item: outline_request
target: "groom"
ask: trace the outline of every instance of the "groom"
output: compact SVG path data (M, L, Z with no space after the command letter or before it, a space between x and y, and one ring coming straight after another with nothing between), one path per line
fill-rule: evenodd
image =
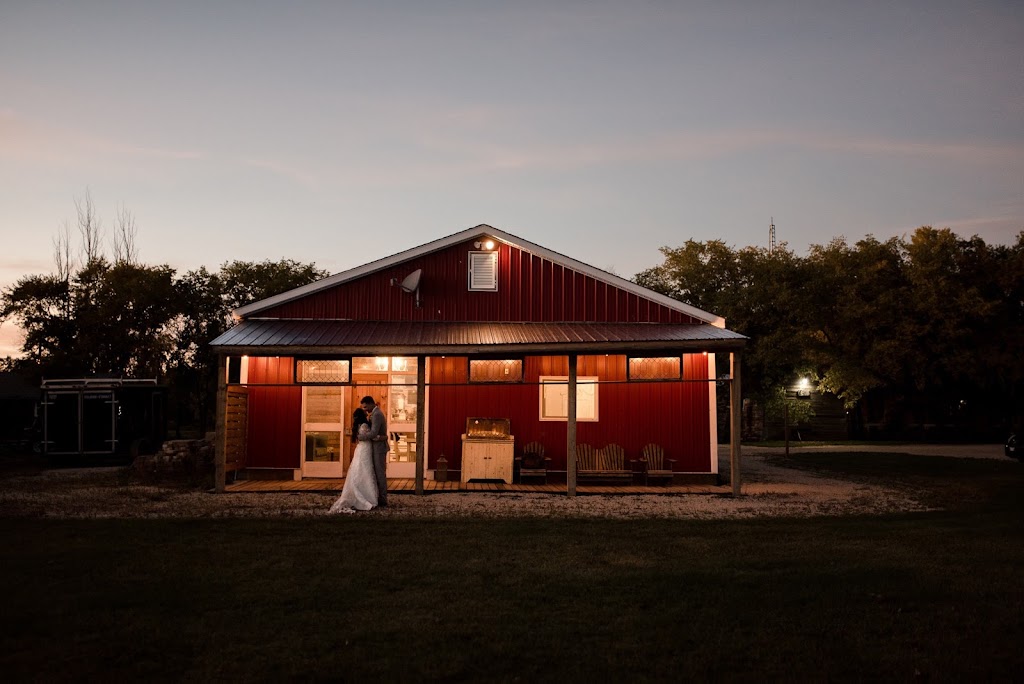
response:
M372 442L373 466L377 484L378 494L377 508L387 507L387 491L386 464L389 448L387 438L387 424L386 417L369 394L361 399L360 406L368 415L370 426L369 440Z

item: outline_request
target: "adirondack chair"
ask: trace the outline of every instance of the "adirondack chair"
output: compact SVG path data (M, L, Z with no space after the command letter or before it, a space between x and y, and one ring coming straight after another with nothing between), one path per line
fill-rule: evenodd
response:
M519 479L521 483L527 478L542 478L545 483L547 482L547 468L551 458L545 456L545 447L539 442L534 441L525 445L521 454L516 459L519 466Z
M577 461L577 478L585 480L620 481L630 482L632 478L632 471L626 469L624 449L616 444L610 444L600 450L595 450L590 444L578 444L576 449Z
M657 444L647 444L642 450L642 456L639 460L643 473L645 485L652 480L662 480L667 484L671 482L674 475L674 467L675 459L667 459L661 446Z

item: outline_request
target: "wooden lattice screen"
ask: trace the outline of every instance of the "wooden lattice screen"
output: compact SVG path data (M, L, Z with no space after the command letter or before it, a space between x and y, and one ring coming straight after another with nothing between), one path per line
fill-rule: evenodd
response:
M248 403L248 389L244 387L228 386L227 391L225 418L225 472L229 472L239 470L245 467L247 458L247 425Z

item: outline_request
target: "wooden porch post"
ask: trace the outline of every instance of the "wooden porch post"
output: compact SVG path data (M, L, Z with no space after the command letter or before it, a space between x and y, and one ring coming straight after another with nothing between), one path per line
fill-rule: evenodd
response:
M568 381L567 434L567 496L576 496L577 474L576 452L577 406L577 356L570 353L568 357L569 373Z
M218 355L217 382L215 440L215 491L221 493L225 490L226 480L226 424L225 426L227 395L227 364L226 355L222 353Z
M740 354L733 351L730 355L731 376L730 387L730 473L732 488L732 495L738 497L741 493L741 474L740 467L741 445L741 371Z
M416 450L415 493L419 495L424 494L425 444L425 375L426 355L417 355L417 389Z

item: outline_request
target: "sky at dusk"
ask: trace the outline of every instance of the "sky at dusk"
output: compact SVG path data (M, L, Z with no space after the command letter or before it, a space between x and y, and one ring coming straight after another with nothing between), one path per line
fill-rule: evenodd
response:
M75 226L75 201L89 191L108 232L121 206L135 216L140 261L188 270L234 260L295 259L337 272L485 223L626 278L661 262L660 247L719 238L734 246L766 245L771 216L779 239L800 254L837 236L889 238L929 224L1005 245L1024 229L1024 1L766 1L739 2L303 2L219 1L131 2L0 0L0 287L53 268L53 240L64 221ZM0 355L16 353L17 331L7 322L0 330Z

